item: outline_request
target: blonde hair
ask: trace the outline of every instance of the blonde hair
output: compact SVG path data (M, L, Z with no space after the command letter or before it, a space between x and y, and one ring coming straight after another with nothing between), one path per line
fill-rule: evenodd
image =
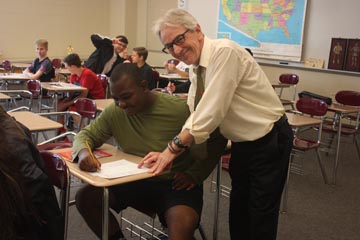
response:
M47 50L48 48L48 41L44 39L39 39L34 43L38 46L44 46Z

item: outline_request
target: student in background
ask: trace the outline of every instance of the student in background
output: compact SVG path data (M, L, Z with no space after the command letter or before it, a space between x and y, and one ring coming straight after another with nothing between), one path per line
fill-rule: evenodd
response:
M48 48L48 41L44 39L40 39L35 42L36 53L37 51L38 56L32 63L32 64L23 71L23 74L29 77L29 79L39 80L42 82L50 82L55 76L55 71L51 61L47 56Z
M179 61L175 59L169 59L165 64L165 69L166 69L168 73L175 73L184 78L189 78L189 65L188 65L181 61ZM170 81L169 82L166 88L169 92L176 93L187 93L190 87L191 82L189 81L183 82L179 84L175 85L176 84Z
M132 61L132 63L136 63L136 64L141 71L145 80L147 80L148 84L148 88L151 90L155 88L156 88L156 83L153 78L153 71L150 65L149 66L146 62L148 55L148 50L144 47L134 47L133 50L131 57Z
M30 131L8 114L0 106L0 136L7 136L2 138L0 146L0 233L0 239L42 240L46 240L50 239L59 240L63 239L62 215L58 205L54 189L44 168L44 164L36 147L33 143Z
M100 80L94 72L87 68L81 65L81 59L77 53L70 54L63 60L66 68L68 69L71 74L70 77L70 83L87 88L80 92L70 92L68 97L64 98L59 102L58 107L58 111L64 111L74 104L75 100L79 98L104 99L105 97L104 89ZM59 116L58 119L59 122L63 123L63 117Z
M171 59L167 61L166 61L165 65L164 63L165 68L168 73L175 73L184 78L189 78L189 65L188 65L183 62L179 61L175 59Z
M119 54L121 54L127 47L128 43L128 39L124 36L120 35L112 39L106 38L108 37L103 37L97 34L91 35L91 40L96 49L89 57L86 61L84 65L95 73L98 74L104 74L110 76L113 69L117 64L124 62L127 59L122 58Z

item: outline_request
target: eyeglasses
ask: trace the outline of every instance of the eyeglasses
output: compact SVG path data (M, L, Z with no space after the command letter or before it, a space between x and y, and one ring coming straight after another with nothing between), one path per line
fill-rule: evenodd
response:
M188 28L185 32L179 35L177 35L173 41L167 44L165 44L163 50L162 48L162 52L167 53L165 54L169 54L171 50L172 52L173 50L173 45L177 45L178 46L182 45L185 41L186 40L185 38L185 34L189 31L191 30L189 29Z

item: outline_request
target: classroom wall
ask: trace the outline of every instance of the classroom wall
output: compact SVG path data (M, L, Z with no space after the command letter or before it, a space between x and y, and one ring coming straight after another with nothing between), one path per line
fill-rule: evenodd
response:
M3 23L0 38L0 54L4 58L16 61L32 61L36 56L33 42L40 37L49 39L49 57L64 57L67 53L67 46L71 44L74 48L74 52L79 53L82 58L86 58L94 49L89 39L90 33L98 33L108 36L115 36L119 34L124 34L129 37L129 53L134 46L143 46L148 47L150 51L148 61L152 66L159 66L172 56L161 53L161 47L153 47L149 45L149 34L154 34L149 30L154 23L149 21L149 17L155 18L161 15L165 7L177 7L177 0L64 0L60 1L48 0L13 0L2 2L0 10L0 22ZM328 59L331 37L344 37L351 38L360 37L356 27L360 19L358 12L360 8L360 1L354 0L347 0L345 3L333 0L318 0L314 1L308 0L308 4L304 38L304 56ZM298 73L300 77L299 91L303 89L331 96L339 89L351 89L360 91L360 73L345 74L341 72L324 70L318 71L293 65L281 66L277 63L263 63L259 60L263 69L271 81L276 81L280 74L286 72ZM218 0L187 0L187 10L193 14L199 21L205 34L212 38L216 37L216 19L218 8ZM163 6L157 8L153 6Z
M304 32L304 36L303 57L314 58L321 58L325 60L325 67L326 69L330 50L331 38L335 37L352 38L359 38L360 36L357 25L360 21L360 14L358 14L360 7L360 1L356 0L339 1L335 0L307 0L307 9ZM303 64L299 64L291 63L287 66L282 66L277 62L270 62L257 59L266 74L271 82L277 82L278 78L281 73L295 73L299 75L300 79L298 86L298 92L305 90L316 92L316 93L333 97L337 91L344 89L360 91L360 73L353 73L329 70L318 70L303 67ZM205 34L211 37L216 37L217 24L217 20L218 4L218 0L188 0L188 11L192 13L199 21ZM206 13L204 10L204 5L206 5Z
M0 21L2 24L0 36L0 50L3 59L10 59L14 61L31 61L37 56L34 47L34 41L40 38L46 38L49 42L49 57L66 57L68 44L74 48L74 52L78 53L83 57L87 57L92 50L94 49L90 41L90 34L95 33L100 33L106 35L110 35L110 29L116 28L110 22L117 21L110 18L110 0L63 0L59 1L51 0L15 0L9 1L1 0L0 17Z

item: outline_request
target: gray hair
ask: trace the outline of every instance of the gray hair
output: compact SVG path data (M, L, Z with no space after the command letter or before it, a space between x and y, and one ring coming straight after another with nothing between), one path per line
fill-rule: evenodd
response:
M195 30L198 23L198 22L191 14L184 10L180 9L171 9L166 12L164 16L163 16L155 22L155 24L153 28L154 33L160 37L160 34L162 30L166 27L171 26L169 27L181 26L185 27L187 29L191 30Z

